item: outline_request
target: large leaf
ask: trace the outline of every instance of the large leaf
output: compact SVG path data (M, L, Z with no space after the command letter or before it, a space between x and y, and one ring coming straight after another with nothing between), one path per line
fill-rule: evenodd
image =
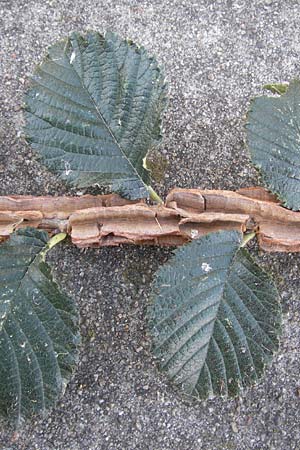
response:
M148 197L149 172L144 168L143 161L149 149L155 145L161 138L160 132L161 118L166 102L166 90L163 78L155 60L147 55L145 49L122 39L112 33L107 33L105 37L95 32L89 32L84 36L76 33L50 47L47 57L36 70L26 97L26 117L27 123L25 131L28 140L47 166L73 185L80 187L92 186L96 184L110 186L112 190L130 198Z
M247 128L248 132L248 143L253 163L260 169L264 180L268 188L282 200L285 206L296 211L300 209L300 91L300 80L294 80L284 94L279 97L272 97L264 96L254 99L249 112ZM280 90L284 93L284 88Z
M278 346L278 337L280 330L281 315L276 288L266 273L257 266L246 250L240 248L240 233L233 231L223 231L205 236L177 250L173 259L160 269L154 287L154 300L150 308L151 330L154 337L154 354L160 358L162 368L176 384L182 388L186 394L196 397L205 398L217 395L236 395L241 387L250 385L258 380Z
M48 241L48 236L46 232L28 228L16 232L10 240L0 245L0 413L8 417L17 424L24 418L38 412L43 412L54 405L58 397L62 394L71 375L77 358L77 346L79 342L78 322L77 315L73 301L60 291L52 276L48 265L44 260L46 252L54 241Z

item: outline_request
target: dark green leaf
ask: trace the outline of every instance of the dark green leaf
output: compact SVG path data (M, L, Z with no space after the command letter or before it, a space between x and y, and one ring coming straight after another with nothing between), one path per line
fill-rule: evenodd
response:
M163 78L155 60L147 55L145 49L122 39L112 33L107 33L105 37L95 32L90 32L83 36L76 33L52 46L46 58L36 71L25 99L27 124L25 131L28 140L47 166L65 180L78 187L85 187L97 184L111 187L112 191L117 192L129 198L140 198L148 196L149 172L143 167L143 160L149 150L157 144L161 137L160 130L161 118L166 102L166 90Z
M264 96L254 99L249 112L247 128L248 134L248 144L253 162L261 171L266 186L282 200L285 206L296 211L300 209L300 105L300 81L296 80L291 83L286 93L279 97L270 97Z
M55 404L58 397L62 394L71 375L77 359L77 347L79 342L78 319L73 301L60 291L51 274L50 267L44 262L45 254L52 244L48 239L48 233L34 229L29 228L17 231L9 240L0 245L0 413L8 417L17 424L24 418L39 412L44 412Z
M272 360L272 354L278 349L278 336L280 331L281 315L276 288L266 273L259 268L246 250L240 249L241 237L240 233L233 231L223 231L205 236L177 250L173 259L160 269L154 287L154 298L150 310L151 331L154 337L154 353L160 359L161 367L175 383L183 389L186 394L194 397L205 398L217 395L236 395L242 387L255 383L263 373L265 366Z

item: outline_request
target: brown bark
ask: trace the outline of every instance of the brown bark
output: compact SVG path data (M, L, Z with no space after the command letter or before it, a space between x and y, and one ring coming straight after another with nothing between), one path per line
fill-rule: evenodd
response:
M293 212L282 207L276 198L265 189L256 187L241 189L236 192L219 190L175 189L170 192L164 205L148 205L142 201L133 202L123 199L115 194L99 196L63 197L44 197L16 196L0 197L0 239L6 239L15 229L27 226L32 226L47 230L51 235L61 230L70 234L73 243L79 247L94 247L118 245L124 243L148 245L180 245L212 231L228 229L257 232L258 240L261 248L270 251L300 252L300 212Z

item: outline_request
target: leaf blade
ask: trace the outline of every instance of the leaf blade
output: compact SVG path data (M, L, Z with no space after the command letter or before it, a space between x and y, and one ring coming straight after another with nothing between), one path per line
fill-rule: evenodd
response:
M238 232L231 231L210 234L176 251L173 259L160 269L153 290L153 304L149 307L150 327L154 342L154 353L160 360L160 366L178 387L179 385L187 395L205 398L217 395L236 395L242 387L251 385L259 379L278 346L278 336L280 332L280 310L277 291L267 275L254 262L246 250L240 249L241 237ZM260 317L266 317L263 322Z
M263 180L267 187L281 199L286 207L293 210L300 210L300 173L299 126L300 114L298 106L300 101L300 81L294 79L279 97L271 97L265 96L259 97L253 100L248 115L248 119L246 127L247 131L247 143L249 148L252 161L257 168L261 171Z
M62 178L79 187L85 187L97 184L105 185L129 198L140 198L148 196L149 173L143 166L143 161L149 149L156 145L160 140L161 117L166 103L166 87L161 73L154 59L149 57L144 49L122 40L113 33L107 33L104 38L98 33L90 32L83 36L74 32L71 37L52 46L46 59L36 71L26 98L26 115L27 123L25 131L32 146L39 154L45 164Z
M3 243L0 247L0 379L0 413L18 424L27 417L40 412L44 412L55 404L60 395L64 392L66 385L72 374L77 358L79 340L78 317L73 302L64 294L60 291L52 276L49 266L44 260L45 252L48 248L49 244L47 233L37 230L28 228L15 233L9 241ZM23 264L23 271L18 270ZM18 261L20 254L22 263ZM7 268L13 275L9 274Z

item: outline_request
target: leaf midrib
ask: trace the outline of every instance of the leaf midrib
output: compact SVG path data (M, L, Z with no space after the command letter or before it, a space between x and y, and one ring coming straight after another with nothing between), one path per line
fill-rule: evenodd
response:
M41 256L41 253L47 248L47 242L42 248L30 261L22 277L18 283L14 293L12 296L12 299L9 305L9 307L1 329L0 331L4 331L5 334L11 345L13 352L15 364L18 376L18 391L19 397L17 402L18 406L17 415L17 423L19 423L21 419L21 415L22 385L20 375L19 362L15 352L14 346L5 328L5 323L8 317L11 313L12 306L15 301L17 293L18 293L24 280L32 266L35 262L37 258ZM41 379L43 383L43 380L42 374ZM29 345L29 339L27 338ZM25 335L24 331L22 330L24 334ZM38 365L40 368L39 364Z
M95 109L97 114L102 122L104 123L105 127L111 136L123 157L124 157L129 164L133 171L141 182L145 187L148 192L147 186L144 182L142 178L139 174L137 170L132 163L119 143L113 132L107 123L102 114L96 103L85 86L83 81L74 68L75 67L71 64L67 54L67 50L68 44L71 46L72 50L76 52L76 51L72 44L70 39L68 39L64 49L64 53L68 61L69 66L75 74L79 81L84 91L88 96ZM53 59L54 64L57 64ZM80 47L77 48L80 49Z
M221 304L224 300L224 292L228 282L229 275L240 248L240 246L238 246L235 252L232 257L227 269L226 270L225 281L222 290L221 288L220 299L219 304L216 311L215 317L212 321L213 324L212 329L211 335L208 340L207 345L204 361L205 364L207 364L206 360L211 341L214 337L214 334L215 324L217 320L220 320L218 316ZM199 371L199 375L193 389L194 390L197 385L198 382L202 371L204 366L204 364L203 365ZM225 373L226 371L226 366L225 368ZM209 369L208 365L207 366ZM227 377L227 372L226 375Z

